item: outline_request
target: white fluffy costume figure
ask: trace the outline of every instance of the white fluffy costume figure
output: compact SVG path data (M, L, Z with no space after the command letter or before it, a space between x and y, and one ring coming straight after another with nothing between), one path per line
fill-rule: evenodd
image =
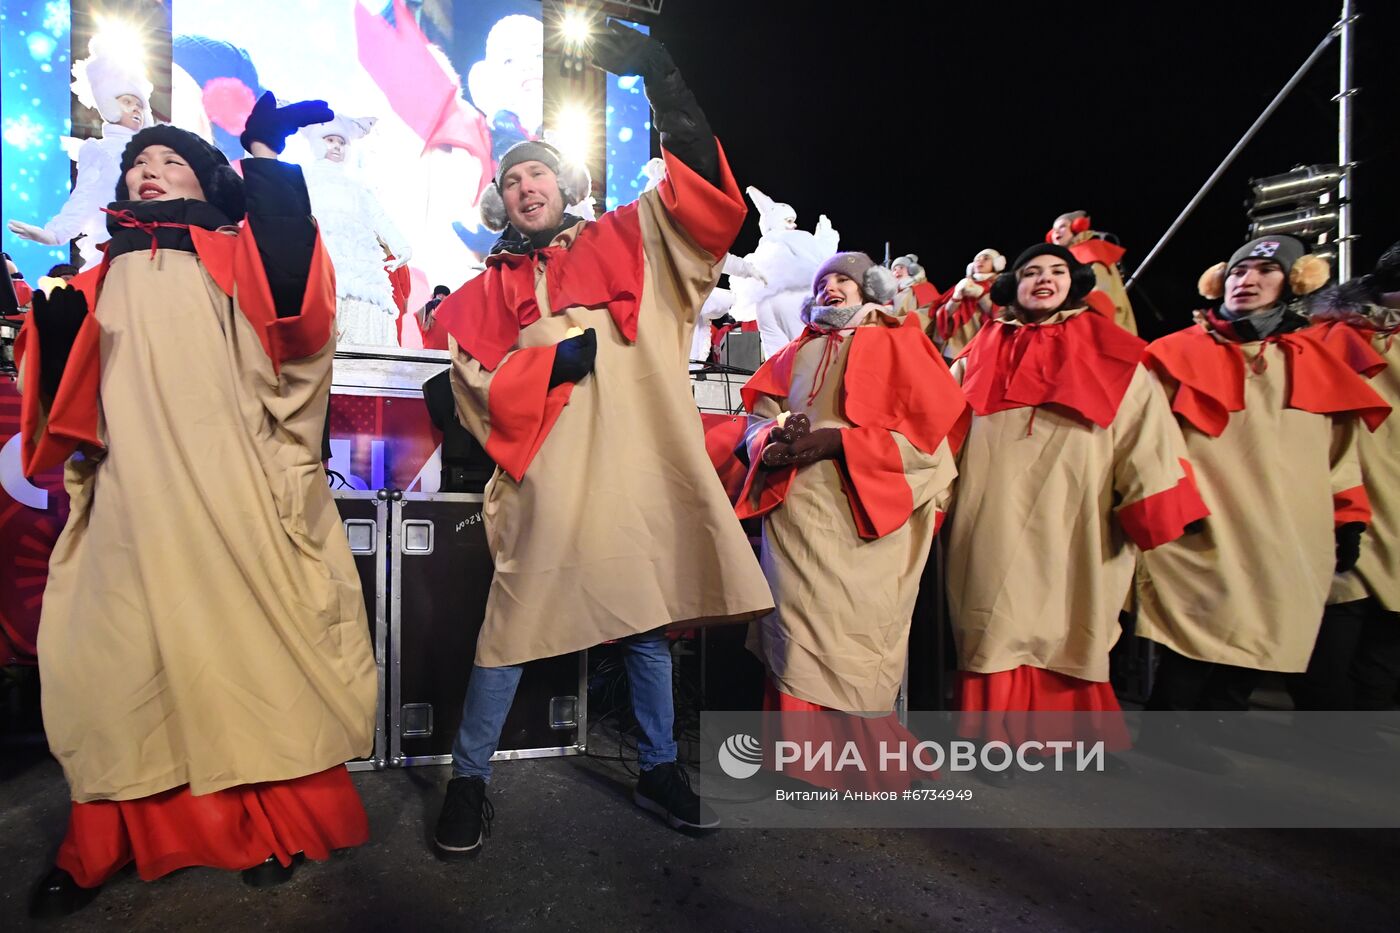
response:
M389 273L402 267L412 255L407 243L374 194L346 169L349 146L373 129L375 118L352 118L338 113L333 121L302 128L315 158L304 170L313 210L336 273L338 344L374 346L399 346L396 323L399 310L394 302Z
M152 124L149 102L152 87L139 56L139 50L119 46L97 34L89 43L89 58L74 63L72 89L82 104L99 112L103 121L99 136L85 140L63 137L63 148L78 165L78 175L71 193L60 212L42 226L11 219L8 229L18 237L58 247L77 237L84 269L94 267L102 258L100 246L110 238L101 208L107 205L118 182L122 152L137 131Z
M743 258L762 278L740 276L731 271L731 287L735 294L736 319L758 319L764 356L772 356L803 332L802 306L810 294L812 278L822 263L836 253L839 245L839 235L824 215L820 218L815 232L810 233L796 228L796 213L790 205L774 201L757 188L750 186L745 189L758 210L761 238L756 251Z

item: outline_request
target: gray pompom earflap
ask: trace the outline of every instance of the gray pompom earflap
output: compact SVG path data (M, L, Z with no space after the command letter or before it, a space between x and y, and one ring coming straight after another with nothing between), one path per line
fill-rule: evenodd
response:
M560 190L566 208L579 203L592 196L591 175L585 165L568 160L561 160L560 169L557 177Z
M504 203L499 190L493 181L484 189L479 205L479 210L483 226L495 233L499 233L504 230L508 222Z
M556 176L561 195L566 209L581 202L592 195L591 176L586 166L572 161L561 161L560 168ZM478 206L482 225L493 232L500 233L508 225L508 218L501 192L494 181L484 189Z
M891 270L879 265L874 265L865 272L862 278L861 287L862 292L866 297L875 302L883 305L891 303L898 292L898 281Z

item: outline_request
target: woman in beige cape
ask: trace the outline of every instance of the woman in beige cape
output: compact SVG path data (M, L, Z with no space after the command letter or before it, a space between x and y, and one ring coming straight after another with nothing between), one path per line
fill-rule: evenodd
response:
M1179 537L1189 523L1207 514L1184 463L1185 448L1158 381L1140 362L1145 343L1085 307L1094 285L1093 271L1061 246L1041 244L1026 249L992 287L990 298L1006 312L979 332L952 368L975 412L959 461L960 481L949 533L948 596L958 653L960 709L985 714L965 718L965 729L993 739L1046 738L1038 732L1045 724L1006 714L1042 712L1080 713L1098 725L1090 731L1110 749L1126 747L1127 738L1109 678L1108 653L1120 634L1118 615L1132 581L1137 554Z
M103 264L41 302L27 324L23 351L25 468L31 473L63 462L72 511L51 559L39 638L44 718L51 749L64 768L74 802L57 865L35 893L35 914L67 913L89 901L101 883L132 859L146 880L192 864L246 870L250 884L284 881L297 852L316 859L367 839L365 814L342 762L370 751L376 702L375 666L358 578L318 457L333 353L334 277L317 237L299 170L274 158L298 120L330 112L319 101L277 109L269 93L249 120L242 180L212 146L184 131L163 125L139 132L122 157L123 174L109 215L113 237Z
M766 362L742 390L751 421L741 456L750 467L736 510L741 518L763 516L762 562L777 608L750 628L750 646L767 669L765 708L780 713L835 711L871 718L852 721L838 715L782 718L784 740L857 742L868 761L878 760L879 742L916 741L900 727L892 713L906 666L909 629L921 573L957 475L952 454L966 426L967 403L914 315L895 317L887 303L897 297L894 278L863 253L839 253L819 267L803 312L806 332ZM875 771L856 775L784 770L811 783L850 789L907 788L914 773Z

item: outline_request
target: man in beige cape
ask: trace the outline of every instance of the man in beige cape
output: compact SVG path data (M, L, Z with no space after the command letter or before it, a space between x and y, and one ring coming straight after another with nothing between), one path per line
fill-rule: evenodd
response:
M644 76L667 163L667 178L635 203L587 223L563 212L588 195L587 180L545 143L521 142L505 154L483 199L483 217L506 230L488 258L486 271L443 301L437 318L451 336L452 376L459 418L499 466L485 493L484 516L496 567L454 753L454 773L435 832L436 849L445 856L477 853L494 812L484 793L492 756L524 662L621 641L642 738L638 745L642 773L633 799L677 827L707 828L719 822L693 792L675 757L670 660L664 629L671 624L746 620L771 610L773 598L709 459L685 371L696 312L714 284L745 213L743 199L707 123L663 46L631 30L613 24L589 44L601 67Z

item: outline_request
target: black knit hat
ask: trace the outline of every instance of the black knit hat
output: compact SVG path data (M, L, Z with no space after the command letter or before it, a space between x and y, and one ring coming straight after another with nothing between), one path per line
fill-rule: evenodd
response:
M1000 274L993 284L989 294L991 301L1000 306L1014 306L1017 289L1017 278L1020 270L1032 260L1040 256L1049 255L1064 261L1070 270L1071 281L1065 307L1073 307L1081 303L1096 286L1096 279L1092 266L1079 261L1070 250L1057 244L1042 242L1033 245L1022 251L1008 270Z
M172 149L186 161L200 183L206 201L218 209L232 222L240 221L246 213L242 180L230 166L222 152L195 134L168 124L162 124L139 131L124 148L115 196L118 201L132 200L126 184L126 175L142 152L150 146L161 145Z

